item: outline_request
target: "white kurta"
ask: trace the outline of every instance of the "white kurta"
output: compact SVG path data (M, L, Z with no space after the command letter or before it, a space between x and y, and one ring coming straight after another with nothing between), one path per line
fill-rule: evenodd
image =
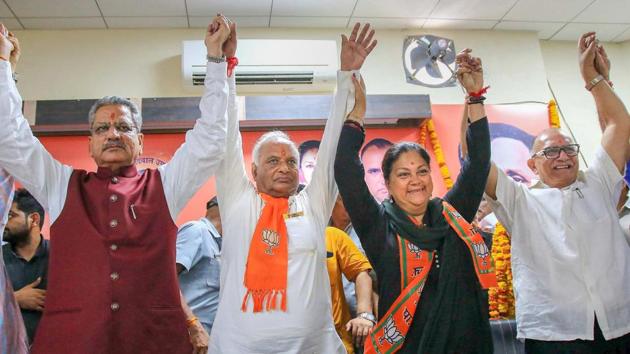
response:
M290 213L303 212L302 216L286 219L288 235L288 266L287 311L278 310L253 314L251 301L247 312L241 312L242 301L247 291L244 285L244 275L251 239L263 207L263 202L245 173L241 138L238 128L236 109L234 79L230 80L230 99L228 111L228 131L226 157L217 175L217 189L224 233L219 308L212 331L210 345L210 353L320 353L324 354L345 353L345 349L335 330L331 312L330 286L326 265L325 230L337 195L333 166L339 136L346 115L354 105L354 89L351 78L352 73L339 71L337 77L338 87L320 146L317 165L310 183L302 192L289 198Z
M540 181L529 188L512 180L499 170L496 194L497 200L488 199L499 220L511 235L513 277L516 302L517 337L550 341L565 341L578 339L593 340L595 314L605 339L611 339L630 333L630 247L619 225L616 207L623 181L623 177L601 145L592 164L572 185L562 189L545 187Z

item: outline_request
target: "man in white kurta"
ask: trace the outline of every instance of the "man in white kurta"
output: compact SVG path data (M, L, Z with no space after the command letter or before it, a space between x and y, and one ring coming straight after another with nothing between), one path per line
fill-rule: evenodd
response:
M245 171L241 138L239 131L236 111L234 79L229 80L230 92L226 157L217 174L217 189L219 201L222 207L223 243L223 260L221 272L221 289L219 307L211 335L210 353L345 353L344 347L335 330L331 312L330 286L326 265L325 231L337 194L333 171L334 156L344 119L354 105L354 89L351 71L339 71L337 75L337 88L318 154L318 163L310 183L300 193L288 196L290 218L285 219L288 237L287 311L276 310L253 313L251 307L245 312L240 309L247 290L243 283L251 240L264 204L256 188L249 180ZM350 40L344 40L343 48L350 43L361 47L355 41L357 28ZM371 48L365 46L362 53L361 65ZM342 50L342 70L344 67L344 48Z
M499 220L512 236L512 265L516 303L517 337L525 340L526 351L534 353L581 352L611 352L630 343L630 247L618 223L616 207L623 184L623 171L627 158L626 153L630 136L630 117L623 104L604 79L601 68L595 64L594 34L586 34L580 41L580 64L583 77L594 98L600 115L606 123L601 144L595 151L595 157L588 169L579 173L578 146L569 136L556 129L547 129L537 137L528 164L541 180L528 187L514 181L493 164L486 189L489 201Z

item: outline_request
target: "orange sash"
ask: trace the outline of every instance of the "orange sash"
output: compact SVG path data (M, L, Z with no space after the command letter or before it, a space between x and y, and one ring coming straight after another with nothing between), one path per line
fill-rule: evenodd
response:
M376 325L365 344L364 349L364 354L389 354L396 353L402 346L410 327L432 264L433 253L419 248L397 235L399 248L401 272L401 285L403 289L388 311ZM493 262L490 253L478 231L469 224L451 205L443 201L443 215L450 226L466 244L473 258L473 262L477 276L483 288L493 287L497 286Z
M282 298L281 303L281 310L286 312L286 297L288 262L288 248L287 229L283 216L289 211L288 198L275 198L260 192L265 205L260 216L251 240L244 278L244 284L247 290L243 300L241 310L246 313L248 300L251 294L253 301L253 312L269 311L277 308L277 298L279 294Z

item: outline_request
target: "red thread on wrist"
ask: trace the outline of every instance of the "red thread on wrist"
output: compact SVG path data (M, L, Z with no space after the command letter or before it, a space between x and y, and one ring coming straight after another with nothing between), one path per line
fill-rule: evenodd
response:
M467 94L471 97L479 97L483 96L487 92L490 87L491 86L487 86L483 88L476 92L473 92Z
M230 77L232 76L234 68L238 65L238 61L237 57L231 57L226 59L227 63L227 76Z

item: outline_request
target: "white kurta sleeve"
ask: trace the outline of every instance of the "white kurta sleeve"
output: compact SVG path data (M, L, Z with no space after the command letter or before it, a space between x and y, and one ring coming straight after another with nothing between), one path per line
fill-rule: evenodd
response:
M600 145L596 148L595 157L590 167L588 168L586 173L596 177L602 184L604 190L611 199L617 202L620 196L624 181L623 176L618 169L604 148Z
M337 147L342 127L346 116L354 107L354 86L352 82L352 78L353 72L347 71L338 71L337 76L337 85L328 119L324 131L317 157L317 163L312 176L311 182L306 186L304 191L308 196L312 210L318 220L323 220L328 221L334 205L337 194L337 188L334 177L334 164ZM358 78L359 73L355 72Z
M515 210L517 201L520 197L523 191L524 186L513 180L502 170L498 168L496 193L497 199L493 200L489 195L485 195L488 202L497 218L510 233L512 227L513 211Z
M27 121L22 114L22 100L13 81L9 62L0 59L0 165L29 191L49 213L52 224L59 215L63 207L66 197L68 183L72 172L72 168L62 164L51 156L38 139L34 137Z
M225 153L226 122L228 94L227 74L227 63L208 63L205 81L205 91L199 105L202 117L196 121L194 128L186 133L185 141L175 153L171 161L159 168L166 198L171 216L174 220L197 190L217 171Z
M246 192L252 193L254 188L247 176L242 145L242 138L239 129L239 125L237 108L235 78L228 78L229 87L228 116L226 146L225 157L217 173L217 199L223 213L229 214L233 204L237 200Z

